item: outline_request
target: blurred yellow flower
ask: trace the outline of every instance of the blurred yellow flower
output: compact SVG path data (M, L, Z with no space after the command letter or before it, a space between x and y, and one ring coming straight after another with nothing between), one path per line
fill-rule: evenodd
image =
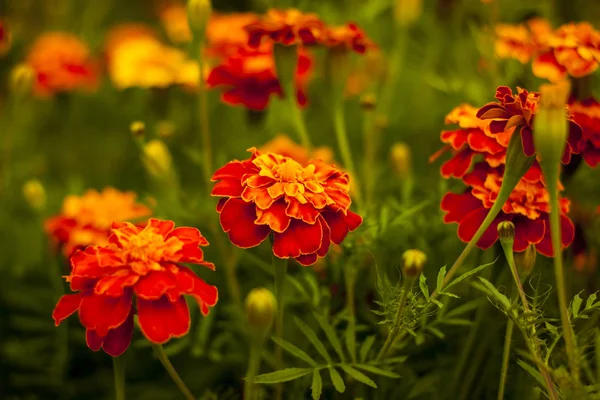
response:
M23 194L27 202L32 209L36 210L40 210L44 208L46 204L46 193L44 187L40 181L36 179L26 181L23 187Z
M155 139L150 141L144 146L143 153L143 158L142 158L144 165L149 173L156 178L168 178L172 171L172 156L167 146L160 140Z

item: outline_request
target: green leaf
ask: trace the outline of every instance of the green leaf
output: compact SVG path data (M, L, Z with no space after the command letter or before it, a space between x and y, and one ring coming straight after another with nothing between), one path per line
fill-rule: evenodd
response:
M432 326L428 326L426 329L431 332L436 336L441 339L444 339L445 336L443 332L436 328Z
M419 286L421 290L421 291L425 297L426 300L429 301L429 290L426 282L426 278L425 275L421 274L419 280Z
M376 338L376 335L372 335L367 337L361 345L359 352L360 361L365 362L368 356L369 352L373 345Z
M436 291L441 294L441 293L443 289L442 284L444 279L446 275L446 266L443 266L440 270L437 277L437 282Z
M517 362L518 365L527 372L543 387L546 385L542 377L538 371L537 369L536 369L532 366L521 359L518 359Z
M254 383L265 384L273 384L283 382L291 381L297 379L306 375L310 374L313 370L312 368L289 368L281 370L256 376L253 381Z
M486 292L499 303L504 310L510 310L511 306L510 300L503 294L499 292L493 284L484 278L479 277L480 282L483 284L484 290L482 290Z
M352 361L355 361L356 355L356 340L355 325L354 321L350 321L345 331L345 340L346 346L350 354Z
M313 378L311 387L312 391L312 396L313 400L317 400L321 398L320 397L322 392L322 381L320 373L318 369L313 370Z
M572 314L575 318L579 315L579 311L581 307L581 305L583 301L580 296L579 294L580 293L576 294L572 301L571 306L571 310Z
M454 318L471 311L477 308L481 302L480 298L475 300L471 301L461 305L447 312L444 316L445 320L446 319Z
M397 374L393 372L376 367L372 365L366 364L354 364L355 367L359 368L377 375L379 375L392 378L400 378L400 375Z
M439 300L435 299L431 299L431 302L437 305L439 309L442 309L443 307L443 305Z
M294 356L306 362L312 366L315 367L319 364L305 352L296 346L289 342L283 339L277 337L273 337L272 340L285 350Z
M342 378L338 372L334 367L328 367L330 374L331 379L334 386L337 392L342 393L345 391L345 384Z
M296 324L307 338L321 355L328 363L331 363L331 358L328 353L323 343L317 336L313 330L303 321L296 317L293 318Z
M440 325L441 324L449 325L462 326L468 326L472 325L473 322L470 320L458 318L447 318L439 320Z
M452 293L446 292L445 292L441 291L443 292L438 292L439 296L444 295L448 297L456 298L460 298L461 297L457 295Z
M585 309L587 309L591 308L595 306L594 303L597 297L597 293L593 293L587 298L586 302Z
M477 274L478 273L484 269L494 264L497 260L497 259L492 262L487 264L484 264L480 266L461 275L448 284L444 289L446 291L451 287L459 283L473 275Z
M353 368L348 365L342 364L341 367L348 375L352 377L356 380L366 385L370 386L374 388L378 388L374 381L365 375L361 372Z
M335 331L329 322L322 316L315 312L314 314L315 318L325 333L329 341L333 347L341 361L344 362L345 360L345 355L342 348L340 341Z

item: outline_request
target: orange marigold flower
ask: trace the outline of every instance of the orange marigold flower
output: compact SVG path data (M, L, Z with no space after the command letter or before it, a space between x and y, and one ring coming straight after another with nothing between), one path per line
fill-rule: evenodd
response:
M50 218L45 223L45 231L57 244L62 245L65 255L70 256L76 250L91 245L106 245L113 220L119 222L137 220L151 215L151 210L146 206L136 202L136 194L132 192L121 192L108 186L101 192L92 189L80 196L71 195L66 197L63 202L61 214Z
M597 166L600 162L600 103L596 100L592 98L582 101L575 101L570 103L570 108L574 121L582 127L582 138L579 145L579 150L581 155L587 164L593 167Z
M97 63L92 59L88 46L75 36L67 33L57 32L50 32L42 35L34 42L26 58L26 62L35 71L36 77L34 85L34 94L42 96L48 96L58 92L72 91L78 89L92 90L97 86L98 78L98 70Z
M187 14L187 8L181 4L172 3L166 5L160 10L159 15L160 20L170 40L174 43L178 43L178 44L190 42L192 39L192 35L189 26Z
M225 87L222 97L223 102L233 105L243 105L250 109L257 110L264 110L268 104L271 95L283 95L282 89L276 74L273 52L260 50L242 49L235 54L229 57L221 64L212 69L208 76L207 81L208 87ZM312 59L307 51L299 51L296 73L296 94L298 102L301 106L306 105L307 101L304 86L310 75L312 64Z
M311 160L315 160L317 159L329 164L333 163L334 159L333 151L328 147L324 146L311 149L311 151L293 141L287 135L280 134L262 146L258 150L262 153L274 153L282 156L291 158L303 165L307 165Z
M207 55L217 57L226 57L235 53L240 49L246 47L249 39L249 35L245 27L252 24L258 23L259 18L256 14L250 13L236 13L224 14L212 13L206 30L207 50Z
M218 290L200 278L190 269L180 264L187 263L201 265L214 270L214 265L203 260L203 252L199 246L207 246L208 242L197 229L188 227L175 228L173 221L151 219L142 227L126 222L113 222L107 246L90 246L83 250L78 250L71 258L72 273L65 278L75 293L62 296L52 314L57 326L66 318L79 310L79 320L86 329L86 339L88 347L96 352L101 348L108 354L115 357L123 353L130 344L133 331L133 317L136 313L141 331L151 342L161 344L173 337L183 337L190 329L190 314L184 295L191 295L198 303L201 311L205 316L218 301ZM136 298L135 306L133 302L134 294Z
M367 49L375 47L374 45L362 30L355 23L349 23L344 25L332 27L327 27L324 32L323 38L320 42L328 47L335 48L340 48L352 50L363 55L367 50Z
M529 20L526 24L513 25L507 24L498 24L495 28L496 37L495 46L496 55L500 58L514 58L524 64L528 62L540 51L545 48L547 42L552 32L551 24L546 20L539 18L534 18Z
M216 171L212 179L217 182L212 191L212 195L221 197L217 207L222 228L228 235L233 244L242 248L248 248L257 246L272 234L272 248L274 255L280 258L293 258L303 265L311 265L327 254L331 243L340 244L349 231L355 230L362 222L362 218L349 210L351 200L349 194L349 178L347 174L319 160L303 165L291 158L272 153L263 154L251 147L252 158L244 161L233 161Z
M513 250L517 252L525 251L529 245L533 244L539 253L551 257L553 253L548 215L550 209L548 193L542 181L542 176L537 166L537 174L529 174L522 178L513 191L499 214L477 243L478 248L486 249L492 246L498 239L497 225L503 221L512 221L515 226L515 238ZM468 242L472 239L496 200L502 182L503 172L503 166L494 169L485 163L477 163L472 172L464 176L463 182L470 187L463 194L447 193L441 201L441 209L446 212L444 223L458 222L458 236L464 242ZM562 243L563 248L569 246L574 237L574 225L566 215L569 210L570 200L562 198L560 202L561 213Z
M535 153L532 130L534 117L538 109L538 104L540 93L532 92L519 88L517 94L513 94L512 90L508 87L504 86L497 87L495 98L499 101L489 103L478 110L477 117L484 120L491 120L489 127L492 134L498 134L503 133L512 128L519 129L525 154L530 157ZM562 159L563 164L569 164L571 157L571 153L579 153L579 142L582 136L581 128L569 114L568 118L570 127L568 139Z
M115 50L122 44L130 40L138 38L147 38L158 39L156 32L150 27L144 24L138 23L124 23L111 28L106 35L104 42L104 51L108 64L114 56Z
M268 37L272 42L287 45L314 45L318 43L322 40L324 33L325 25L316 14L308 13L303 13L297 9L277 10L271 8L258 23L249 24L246 28L249 35L249 39L248 44L252 47L257 48L261 45L263 38Z

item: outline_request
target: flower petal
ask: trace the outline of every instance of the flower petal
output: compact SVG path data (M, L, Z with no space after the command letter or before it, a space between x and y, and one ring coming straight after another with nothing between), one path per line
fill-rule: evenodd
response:
M105 295L115 297L124 296L124 288L133 286L139 279L139 276L132 271L123 269L117 271L111 275L105 277L101 279L96 283L94 291L96 295Z
M165 295L158 300L146 300L142 298L138 298L137 302L138 318L139 324L143 334L153 343L161 344L173 337L179 337L183 336L188 332L190 325L190 318L188 306L183 296L180 296L176 302L171 302Z
M151 271L145 276L143 276L135 286L134 289L135 294L140 298L147 300L157 300L162 296L170 289L175 288L177 284L176 276L169 271Z
M102 347L105 352L113 357L117 357L124 353L129 346L131 342L133 334L134 322L133 313L130 313L128 317L124 323L118 327L110 330L104 339Z
M267 225L274 231L280 233L284 232L290 226L291 218L286 213L286 208L287 206L285 200L281 199L272 204L267 210L256 209L257 218L254 222L259 225Z
M52 314L56 326L58 326L61 322L72 314L79 309L82 300L84 295L83 293L76 293L74 294L67 294L62 296L59 300Z
M284 233L274 233L273 251L276 256L280 258L296 258L303 254L307 254L316 253L321 246L323 231L319 224L315 224L311 225L299 220L293 220L288 228Z
M228 233L230 240L237 246L241 248L248 248L256 246L263 242L272 230L268 226L255 224L256 216L256 210L255 206L240 199L231 198L225 204L220 214L220 222L223 230Z
M125 295L120 297L113 297L101 295L92 295L84 297L81 302L79 309L79 315L82 325L88 329L96 330L99 336L106 336L109 330L117 327L124 323L130 311L132 298L130 290L126 290Z
M362 218L358 215L348 210L345 216L342 211L336 212L331 212L327 211L322 213L323 216L331 232L331 241L336 244L340 244L344 239L349 231L356 229L362 222Z

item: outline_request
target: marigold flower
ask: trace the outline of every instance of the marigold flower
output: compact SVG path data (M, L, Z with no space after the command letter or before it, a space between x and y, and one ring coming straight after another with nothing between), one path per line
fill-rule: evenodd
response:
M158 40L158 37L155 31L150 27L141 23L124 23L111 28L106 35L104 42L104 53L108 63L110 63L111 58L113 58L114 51L122 44L130 40L138 38L150 38Z
M57 326L66 318L78 311L80 321L86 329L86 341L89 348L95 351L102 349L108 354L115 357L123 353L130 344L133 331L133 317L136 313L141 331L151 342L161 344L174 337L183 337L190 329L190 314L184 295L191 295L198 303L202 314L207 315L218 299L218 290L195 275L193 271L179 263L190 263L204 266L214 270L214 265L203 260L203 252L199 246L207 246L208 242L197 229L188 227L175 228L173 221L150 219L145 227L139 227L127 222L113 222L107 246L90 246L83 250L78 250L71 258L72 272L65 278L75 293L62 296L52 314ZM132 301L135 294L135 307Z
M478 110L477 117L483 120L491 120L489 127L491 134L498 134L503 133L512 128L519 129L524 152L527 156L531 156L535 153L532 130L534 117L538 110L538 103L540 94L536 92L530 92L519 87L516 95L514 95L511 89L505 86L501 86L497 88L495 98L499 101L489 103ZM568 164L572 153L579 153L579 142L582 136L581 128L573 119L569 114L569 134L562 160L563 164Z
M574 101L570 103L570 108L574 121L582 127L582 138L579 144L579 150L581 155L587 164L593 167L597 166L600 161L600 103L596 100L592 98L580 102Z
M596 31L587 21L578 23L571 23L563 25L550 35L546 43L547 48L539 53L532 65L534 74L539 77L548 79L553 82L564 79L567 74L573 77L582 77L588 75L597 70L600 62L600 32Z
M209 21L206 33L207 45L207 55L215 57L226 57L236 53L239 49L244 48L248 45L249 35L245 27L252 24L258 23L259 18L256 14L250 13L235 13L223 14L213 13ZM266 47L262 45L261 49Z
M535 174L529 174L522 178L510 195L502 210L476 245L484 250L490 247L498 240L498 224L503 221L511 221L515 226L515 237L513 251L518 252L525 251L530 244L534 245L539 253L551 257L553 253L548 215L550 210L549 195L542 181L541 173L538 166ZM449 193L444 196L441 205L442 210L446 212L444 219L446 223L455 222L459 223L458 236L462 241L469 242L473 237L496 200L502 182L503 172L503 167L493 168L483 162L475 165L474 170L464 176L463 181L470 188L462 194ZM570 203L568 199L562 198L560 204L563 248L568 246L573 240L574 234L574 225L567 216Z
M50 32L42 35L34 42L25 61L35 70L36 78L33 89L35 94L41 96L49 96L55 93L72 91L77 89L92 90L97 86L98 78L98 70L97 63L92 59L88 46L75 36L68 33L58 32Z
M11 46L11 33L8 28L7 24L2 20L0 18L0 56L6 54L9 50Z
M370 41L364 32L355 23L348 23L344 25L332 27L327 27L324 31L323 37L320 41L321 44L331 48L338 48L352 50L360 54L364 54L369 48L375 48L374 44Z
M544 49L552 31L551 25L547 20L539 18L534 18L529 20L526 24L513 25L507 24L498 24L495 28L496 39L495 44L495 53L500 58L514 58L524 64L528 62L537 54Z
M303 165L291 158L272 153L263 154L254 148L250 148L252 155L249 160L230 162L215 172L212 179L216 182L211 195L221 197L217 207L222 227L234 245L243 248L255 247L272 234L272 248L274 255L280 258L293 258L303 265L311 265L327 254L331 243L340 244L349 231L355 230L362 222L362 218L349 210L351 200L349 194L349 178L347 174L319 160Z
M83 196L70 195L64 199L61 214L50 218L45 223L45 232L58 244L63 245L64 254L70 256L75 250L91 245L107 245L112 221L119 222L137 220L151 215L151 210L146 206L136 202L136 194L132 192L121 192L108 186L101 192L92 189L85 192Z
M267 106L271 95L283 95L282 89L276 74L273 52L269 51L246 49L241 49L236 54L229 57L221 64L212 69L208 76L207 81L208 87L217 87L221 86L225 88L222 97L223 102L233 105L243 105L252 110L264 110ZM296 68L296 94L298 102L301 106L306 105L307 100L304 88L305 83L309 79L312 66L312 59L306 51L300 51Z
M306 148L296 143L287 136L282 134L281 133L258 149L262 153L274 153L282 156L291 158L303 165L307 165L312 160L320 160L326 163L330 164L334 162L334 155L332 149L325 146L314 148L310 151Z
M245 26L249 36L248 44L254 48L260 47L263 38L267 37L274 43L286 45L315 45L323 38L324 34L325 25L316 14L308 13L303 13L296 9L279 10L271 9L261 18L259 22Z

